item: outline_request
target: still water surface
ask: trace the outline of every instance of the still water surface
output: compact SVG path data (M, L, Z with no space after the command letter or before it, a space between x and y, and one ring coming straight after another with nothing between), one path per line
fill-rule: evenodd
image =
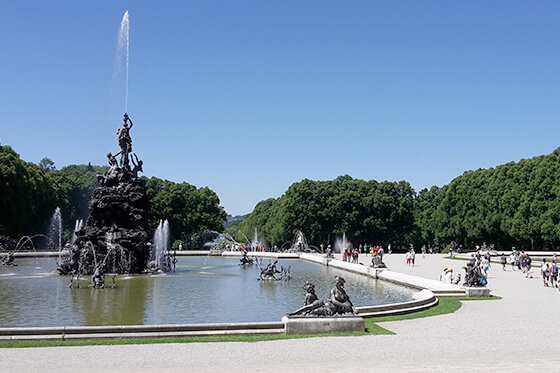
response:
M88 288L90 278L83 278L81 282L82 288L68 288L69 277L55 274L56 263L54 259L35 258L31 259L16 259L17 267L0 266L0 327L126 325L143 324L147 325L162 324L268 321L280 321L283 315L302 306L304 301L302 286L307 280L315 284L316 293L320 299L326 298L335 282L334 277L340 274L346 279L345 288L355 306L385 304L412 300L415 290L302 260L280 260L277 266L291 267L291 281L257 281L260 272L257 266L245 268L239 265L239 258L204 257L179 257L175 272L158 275L117 276L116 280L117 288L95 289ZM263 265L268 264L269 260L262 260ZM109 275L105 282L111 283Z

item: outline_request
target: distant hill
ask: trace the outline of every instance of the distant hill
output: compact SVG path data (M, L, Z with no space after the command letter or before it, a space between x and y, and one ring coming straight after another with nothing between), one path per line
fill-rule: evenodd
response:
M228 213L226 221L224 224L224 226L228 226L236 222L244 220L249 214L233 216L229 214Z

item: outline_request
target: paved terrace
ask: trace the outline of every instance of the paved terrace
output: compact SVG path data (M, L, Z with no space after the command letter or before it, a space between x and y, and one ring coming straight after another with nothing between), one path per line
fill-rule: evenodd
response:
M557 371L560 360L558 350L560 295L557 289L544 287L538 275L538 269L533 269L534 279L527 279L518 271L512 272L510 267L504 272L499 265L493 264L489 272L489 286L494 294L504 298L496 301L466 301L456 313L420 319L381 323L382 326L396 333L392 335L317 338L250 343L201 343L43 348L1 350L3 359L0 371L13 372L172 372L275 372L306 371L337 372L345 370L356 372L463 372L530 372ZM391 270L437 280L442 269L448 267L459 272L466 262L446 259L444 255L417 255L415 267L407 266L403 254L385 255L384 260ZM372 258L361 256L360 261L366 265Z

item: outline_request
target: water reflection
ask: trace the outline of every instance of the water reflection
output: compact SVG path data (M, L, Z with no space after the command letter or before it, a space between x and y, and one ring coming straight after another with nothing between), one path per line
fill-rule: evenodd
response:
M0 267L0 327L158 324L264 321L279 321L284 314L299 308L304 300L302 286L307 281L314 283L317 295L322 299L326 298L335 282L334 276L341 273L346 279L345 289L356 306L384 304L411 300L414 290L317 264L298 260L281 260L278 265L291 266L292 281L257 281L260 271L256 266L245 268L238 265L239 260L235 258L205 257L180 257L175 272L152 276L145 275L116 278L117 288L95 289L88 288L89 278L81 280L82 289L68 288L69 278L51 273L57 265L53 259L18 259L18 267Z

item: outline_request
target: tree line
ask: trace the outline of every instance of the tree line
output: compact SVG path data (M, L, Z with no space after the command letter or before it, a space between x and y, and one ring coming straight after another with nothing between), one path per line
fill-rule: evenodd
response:
M50 219L56 207L60 207L63 221L66 239L70 237L77 219L87 220L89 212L89 202L92 194L97 186L97 176L107 170L108 166L72 165L56 170L53 162L46 157L37 164L23 161L17 153L9 146L0 146L0 235L18 239L23 236L46 233ZM150 178L142 177L146 183L147 194L152 203L150 226L154 231L160 220L169 220L172 239L188 242L196 241L197 232L207 230L223 231L222 223L226 220L226 213L219 205L220 201L216 193L206 187L198 188L185 182L179 183L159 179L155 177Z
M441 188L433 187L429 190L424 189L418 193L416 226L421 240L438 245L442 245L454 240L468 248L481 243L493 244L498 248L510 248L514 246L525 249L552 250L560 248L560 148L550 154L501 165L494 168L466 172Z
M283 196L276 199L269 199L258 203L254 210L248 217L238 224L238 229L250 238L256 226L260 236L265 237L271 245L281 246L288 241L292 241L297 231L301 230L305 235L309 244L317 246L321 244L332 244L336 236L342 236L345 232L347 237L351 242L405 245L414 227L414 211L415 191L408 182L383 182L358 180L346 175L331 181L314 181L307 179L290 186Z
M287 241L292 241L297 230L304 232L309 243L316 246L332 244L335 237L346 233L347 238L356 245L361 243L386 245L391 243L393 248L407 249L411 243L416 247L427 245L444 250L452 240L469 250L481 244L493 245L498 249L509 249L513 246L524 249L552 250L560 248L560 147L551 154L509 163L492 168L466 172L441 188L436 186L416 192L407 181L389 182L365 181L343 176L331 181L314 181L306 179L293 184L281 197L260 202L246 219L236 225L230 232L235 235L237 228L248 237L252 237L254 229L272 245L280 246ZM242 239L242 235L238 233L235 237Z

